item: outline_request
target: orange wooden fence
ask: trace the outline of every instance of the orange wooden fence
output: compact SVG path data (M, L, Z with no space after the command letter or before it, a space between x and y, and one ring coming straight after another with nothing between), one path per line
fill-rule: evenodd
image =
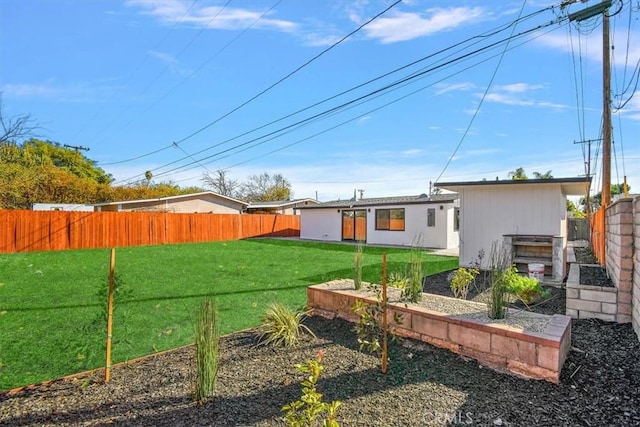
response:
M604 265L606 260L605 255L605 221L606 219L605 214L606 208L601 208L594 213L593 213L590 219L591 223L591 241L592 251L600 264Z
M236 240L252 237L294 237L300 234L300 216L290 215L188 214L145 212L77 212L53 211L0 210L0 253L96 248L117 247L228 240Z

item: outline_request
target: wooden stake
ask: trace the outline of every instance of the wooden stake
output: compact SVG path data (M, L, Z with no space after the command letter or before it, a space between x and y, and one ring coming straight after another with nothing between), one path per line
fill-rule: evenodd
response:
M115 253L115 248L111 248L110 257L109 285L108 290L107 322L106 360L105 373L105 382L109 382L111 374L111 356L112 338L113 316L114 290Z
M381 369L383 374L387 374L387 355L388 351L387 344L387 291L386 270L387 268L386 253L382 253L382 302L383 306L382 315L382 352Z

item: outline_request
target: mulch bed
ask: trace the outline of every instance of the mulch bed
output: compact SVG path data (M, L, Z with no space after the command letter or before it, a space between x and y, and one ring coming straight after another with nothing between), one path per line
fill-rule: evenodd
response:
M345 426L416 426L456 425L549 426L640 426L640 343L631 326L592 320L580 320L572 322L572 347L562 372L560 384L524 379L480 366L477 362L442 349L407 339L390 347L390 365L388 375L381 374L377 357L358 350L353 325L345 321L311 317L304 322L317 334L315 338L308 336L295 349L275 349L257 346L254 331L241 332L222 338L220 354L221 365L215 397L203 405L192 401L194 347L185 347L114 368L111 382L104 384L100 371L77 379L60 380L0 396L0 425L23 426L83 425L162 426L270 426L283 425L281 407L300 397L300 382L304 378L293 365L316 357L319 350L324 352L324 369L318 387L325 401L339 400L344 402L338 412L338 421ZM553 298L532 307L534 311L564 313L564 289L553 288ZM431 277L425 285L425 289L445 288L444 284Z

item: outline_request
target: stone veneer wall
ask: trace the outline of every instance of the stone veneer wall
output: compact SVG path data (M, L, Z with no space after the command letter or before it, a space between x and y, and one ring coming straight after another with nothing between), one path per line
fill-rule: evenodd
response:
M634 203L637 207L637 197L635 204L633 199L618 199L608 207L606 213L606 267L617 290L617 311L615 320L619 323L628 323L632 321L632 295L634 284L634 269L634 257L637 257L634 242L634 228L640 233L640 216L634 214Z

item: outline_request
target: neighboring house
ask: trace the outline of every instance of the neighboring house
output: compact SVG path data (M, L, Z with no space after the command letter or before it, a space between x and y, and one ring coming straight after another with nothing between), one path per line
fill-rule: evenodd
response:
M490 253L493 243L506 244L508 250L514 257L514 261L523 264L520 271L527 268L525 264L542 262L546 267L545 274L554 282L562 281L566 272L567 196L578 196L586 194L589 188L590 178L569 178L481 181L465 182L436 182L435 187L458 193L460 200L460 235L459 256L461 266L471 266L478 258L480 251L484 251L482 267L487 268L490 264Z
M294 215L299 213L297 209L305 206L316 205L320 202L310 198L301 199L282 201L271 201L250 203L246 210L247 213L258 214L279 214Z
M118 212L129 211L162 212L179 213L222 213L239 214L249 205L246 202L218 194L214 192L209 191L197 193L149 199L122 201L93 204L95 211L116 211Z
M38 211L78 211L93 212L94 210L93 205L74 204L54 203L34 203L31 210Z
M429 195L423 194L418 196L408 196L342 200L326 202L312 206L300 207L300 239L328 241L361 241L371 244L413 246L417 247L451 249L457 248L458 244L457 218L458 212L457 195Z

